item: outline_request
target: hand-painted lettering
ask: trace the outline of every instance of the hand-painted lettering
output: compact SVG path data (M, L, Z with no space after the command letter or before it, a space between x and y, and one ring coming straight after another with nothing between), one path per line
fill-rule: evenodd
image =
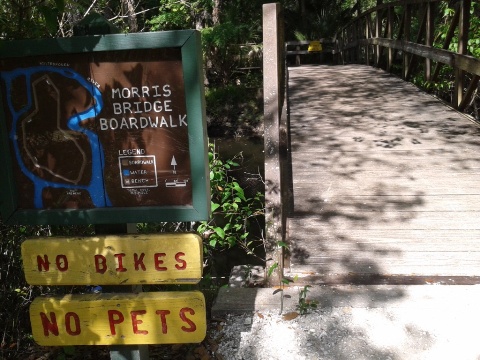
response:
M146 314L146 310L135 310L137 311L132 311L130 312L132 324L133 332L135 334L147 335L148 333L148 331L138 329L138 325L142 324L144 322L143 321L137 318L137 316Z
M64 272L68 270L68 259L66 255L60 254L56 256L55 261L55 265L57 270L61 272ZM48 272L50 269L50 263L48 255L43 255L43 258L41 255L37 255L37 265L38 271L43 271Z
M162 334L167 334L168 331L167 322L166 316L170 314L170 311L168 310L158 310L157 309L156 314L160 316L162 329Z
M50 263L48 259L48 255L44 255L43 258L39 255L37 255L37 263L38 271L42 271L43 268L43 271L49 271L49 267Z
M57 322L56 315L54 312L50 312L50 320L45 313L41 312L40 311L40 316L42 324L44 336L48 337L51 332L54 336L59 336L59 331Z
M138 148L140 149L126 149L120 150L118 151L119 155L145 155L146 152L145 149L141 148L143 149Z
M82 330L82 326L90 327L92 321L99 322L103 322L102 328L108 336L138 336L139 338L149 336L153 334L161 334L169 336L172 332L176 334L187 333L194 333L199 329L195 321L196 310L188 305L175 310L162 308L158 308L150 306L147 309L142 306L134 308L134 310L128 310L123 306L110 304L106 309L99 312L92 318L88 317L89 312L84 312L72 310L64 312L60 310L56 311L41 311L36 313L39 314L41 327L40 333L46 338L58 337L65 340L68 337L81 337L86 335ZM101 308L95 305L94 308Z
M134 98L165 97L169 97L171 94L170 84L166 84L162 86L158 85L154 85L150 87L146 86L139 87L123 88L116 88L112 89L112 99L120 98L127 99Z
M68 260L66 256L67 255L57 255L56 258L56 265L57 269L61 272L64 272L68 270Z
M184 314L188 312L191 315L195 315L195 311L192 309L187 307L180 309L180 316L181 320L188 324L190 326L182 326L181 329L185 332L194 332L196 329L196 324Z
M134 268L137 272L140 268L144 271L146 271L146 267L143 261L144 261L145 253L141 253L139 256L137 253L134 253Z
M65 315L65 328L68 335L75 336L80 335L81 331L80 320L79 315L73 312L67 312ZM72 318L74 323L75 327L76 328L72 329Z
M164 262L161 258L166 256L166 254L164 253L155 253L154 255L154 259L155 269L158 271L166 271L168 270L167 267L161 266Z
M172 115L160 116L141 116L138 118L133 117L111 118L110 119L104 118L99 118L100 130L104 131L107 130L123 130L153 128L166 128L187 127L188 125L187 120L186 122L187 115L183 114L176 116Z
M147 114L151 112L158 113L165 112L169 112L173 111L171 103L171 100L157 100L152 102L147 101L143 102L118 102L112 103L113 108L113 112L115 115L126 114Z
M123 265L123 258L124 258L126 254L124 253L120 253L118 254L114 254L115 259L116 257L117 264L116 271L121 272L126 272L127 270Z
M99 273L104 274L107 270L106 260L105 256L98 254L94 256L95 269L97 273Z
M181 258L185 256L185 253L183 252L179 252L175 254L175 259L177 263L176 265L175 263L175 268L178 270L185 270L187 267L187 262L183 259Z
M110 329L111 336L112 335L116 335L116 330L115 325L121 324L124 320L124 316L123 313L117 310L108 310L108 318Z

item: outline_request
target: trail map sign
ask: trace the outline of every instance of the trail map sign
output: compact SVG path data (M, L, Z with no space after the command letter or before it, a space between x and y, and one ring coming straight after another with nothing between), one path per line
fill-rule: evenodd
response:
M171 32L83 37L0 43L1 139L0 160L4 167L1 182L1 212L4 220L14 223L95 223L204 220L208 218L210 204L209 195L202 66L199 33L194 31Z

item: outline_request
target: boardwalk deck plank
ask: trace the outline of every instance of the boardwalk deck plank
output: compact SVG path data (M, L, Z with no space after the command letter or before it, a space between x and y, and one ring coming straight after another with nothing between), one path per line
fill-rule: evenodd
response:
M288 232L291 256L287 259L287 275L306 275L310 282L322 276L338 275L347 279L349 274L370 274L412 276L465 276L478 277L480 273L480 127L469 119L411 85L378 69L359 65L341 66L303 66L289 69L289 105L294 208L288 221Z

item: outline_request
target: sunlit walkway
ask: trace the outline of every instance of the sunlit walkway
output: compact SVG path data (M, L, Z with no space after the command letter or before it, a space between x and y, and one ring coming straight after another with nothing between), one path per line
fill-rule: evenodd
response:
M294 209L287 225L291 254L286 269L314 283L329 279L355 278L364 276L403 277L432 276L434 281L480 276L480 127L467 118L410 84L377 69L359 65L341 66L303 66L289 68L289 103L292 161Z

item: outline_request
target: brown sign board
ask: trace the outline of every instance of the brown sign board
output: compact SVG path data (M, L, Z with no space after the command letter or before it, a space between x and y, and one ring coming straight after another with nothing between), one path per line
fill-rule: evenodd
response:
M203 264L203 254L202 239L198 234L190 233L170 233L166 234L106 236L67 238L56 237L28 239L22 243L22 252L23 266L27 282L32 285L126 285L149 284L194 284L199 282L202 276Z
M10 166L5 183L12 187L12 195L3 195L2 214L7 220L12 214L27 223L36 213L36 222L45 223L72 222L83 223L128 222L150 221L154 212L156 221L176 221L207 219L209 212L208 168L203 94L200 64L202 59L192 59L192 53L199 54L199 36L191 31L185 41L171 40L177 38L161 33L101 36L92 51L74 52L58 49L52 53L43 53L39 50L31 57L27 49L18 57L0 47L0 77L3 111L1 115L6 165ZM60 45L74 47L83 41L81 37L63 41ZM105 216L105 212L112 209L122 209L112 216ZM131 208L142 211L129 214ZM135 42L128 41L133 35Z
M198 291L189 292L156 292L132 294L103 294L69 295L62 297L37 297L30 306L30 315L33 337L38 344L45 346L86 345L113 345L200 343L206 337L206 314L205 299L202 293Z

